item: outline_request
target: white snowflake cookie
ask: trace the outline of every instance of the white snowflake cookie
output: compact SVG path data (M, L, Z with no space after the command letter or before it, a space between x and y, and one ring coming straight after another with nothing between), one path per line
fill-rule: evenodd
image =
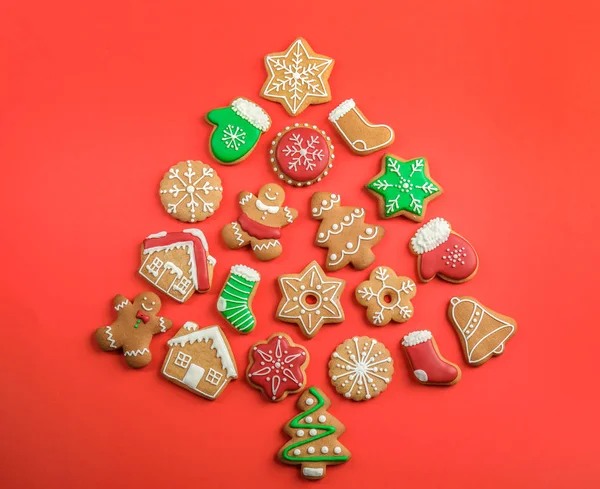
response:
M171 167L161 180L159 194L165 210L172 216L180 221L193 223L202 221L211 216L219 207L222 197L221 179L213 168L203 162L188 160Z
M280 180L297 187L306 186L319 182L327 175L333 166L334 154L334 147L329 136L315 125L297 123L292 126L285 127L272 142L270 152L270 163Z
M338 346L331 356L329 363L329 375L332 383L338 393L342 394L345 398L357 401L369 400L377 396L386 389L392 378L394 371L393 361L390 352L383 344L372 338L364 336L348 339Z
M402 323L407 321L412 317L414 310L410 301L416 294L416 285L412 279L402 276L397 276L393 269L381 265L371 272L369 279L359 284L355 291L355 296L359 304L365 307L367 318L373 325L380 326L386 325L391 321Z

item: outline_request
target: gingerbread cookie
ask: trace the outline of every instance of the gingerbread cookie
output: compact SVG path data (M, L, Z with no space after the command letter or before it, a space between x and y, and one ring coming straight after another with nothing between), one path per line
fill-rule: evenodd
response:
M154 292L144 292L137 295L132 303L123 295L117 295L113 300L113 306L117 314L117 319L109 326L98 328L95 333L95 338L99 346L105 351L113 351L121 349L128 365L133 368L143 367L150 363L152 356L149 348L153 335L166 331L172 327L172 321L157 315L161 307L161 300Z
M441 355L436 342L430 331L426 330L414 331L403 337L402 344L415 378L422 384L429 385L437 385L448 386L457 383L461 377L461 370L457 365L447 360Z
M348 99L335 108L329 115L329 119L344 140L355 154L364 156L384 148L392 144L395 136L393 130L390 126L383 124L372 124L364 115L356 105L353 99Z
M494 356L501 355L504 351L505 344L516 332L517 324L514 319L498 313L483 305L472 297L461 296L452 298L448 307L448 317L458 334L462 344L466 360L472 366L482 365Z
M169 349L162 368L162 374L171 382L195 394L210 400L214 400L219 396L230 381L237 378L237 370L234 357L226 337L221 329L217 326L211 326L200 329L196 323L188 321L179 330L174 337L167 342Z
M265 61L268 77L261 90L260 95L264 98L281 104L290 116L296 116L312 104L321 104L331 100L330 88L327 82L334 64L334 60L328 57L316 54L305 39L299 37L285 52L273 53L266 56Z
M355 268L361 270L367 267L376 259L371 249L382 239L385 231L383 227L364 223L365 212L363 208L340 206L340 195L325 192L318 192L313 195L311 200L312 216L317 220L322 221L318 230L315 242L317 246L327 248L326 271L336 271L350 264Z
M250 385L263 392L267 399L276 402L281 401L286 398L288 394L294 394L302 390L306 383L306 371L309 361L308 351L300 345L295 344L289 336L283 333L275 333L269 337L267 341L258 342L249 350L249 364L247 370L247 379Z
M219 207L222 197L222 191L221 180L214 169L200 161L194 161L188 160L171 167L161 180L159 194L163 205L169 214L181 221L194 223L202 221L211 216Z
M306 186L319 182L326 176L333 165L334 153L334 147L326 133L314 125L296 123L295 125L286 127L284 131L279 133L272 143L272 147L270 151L270 161L274 171L278 174L280 179L291 185L299 187Z
M301 395L297 403L297 408L302 412L285 425L284 432L291 438L278 453L279 460L283 463L291 465L301 465L301 475L307 479L320 479L326 476L326 469L328 465L335 465L347 462L351 457L350 451L339 442L338 438L345 430L344 425L329 413L330 401L324 393L319 389L311 387Z
M403 216L417 222L423 221L428 202L440 196L443 192L442 187L430 177L427 160L423 157L405 161L391 154L385 154L382 160L382 171L365 186L378 197L380 217L387 219L398 216Z
M383 392L391 381L394 370L393 361L390 353L384 345L371 337L364 336L348 339L338 346L331 356L329 363L329 374L332 383L338 393L342 394L345 398L357 401L368 400L377 396Z
M207 292L211 288L214 267L217 261L208 253L208 244L203 233L197 229L186 229L181 232L168 233L164 231L150 235L144 240L141 249L141 265L139 271L140 275L170 297L182 303L187 301L194 292L203 293Z
M222 289L217 302L217 309L227 321L231 325L240 333L246 334L252 331L255 327L256 321L252 308L252 302L260 281L260 274L255 270L244 265L235 265L231 267L229 275Z
M359 284L355 291L355 296L359 304L367 308L366 312L367 318L373 325L382 326L387 324L392 320L399 323L407 322L412 316L414 311L411 300L416 294L416 285L409 277L397 276L393 269L381 265L371 272L369 279Z
M212 110L206 114L206 120L215 126L211 135L209 147L212 154L219 162L226 164L236 164L246 158L252 151L256 145L262 133L268 131L271 125L271 121L267 113L258 105L244 98L236 98L230 106Z
M265 184L259 191L257 196L245 190L239 194L239 202L241 209L241 213L237 221L226 225L222 230L222 235L227 246L231 249L238 249L250 245L257 258L263 261L274 259L282 253L282 246L279 240L281 233L281 228L292 223L298 215L297 210L283 205L285 194L284 190L277 184Z
M280 320L298 325L302 333L309 339L315 336L324 324L340 323L344 321L344 313L341 305L340 298L345 286L346 281L327 276L317 262L313 261L300 274L288 274L280 276L278 280L282 296L275 316Z
M454 283L460 283L465 282L473 278L477 271L479 263L478 256L472 245L463 237L452 230L450 225L444 218L435 218L424 225L416 232L410 242L411 251L418 256L417 267L419 279L424 282L431 281L437 274L441 279Z

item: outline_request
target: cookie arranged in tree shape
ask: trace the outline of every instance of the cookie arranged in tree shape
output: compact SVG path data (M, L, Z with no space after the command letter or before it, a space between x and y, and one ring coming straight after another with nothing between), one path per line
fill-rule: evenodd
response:
M196 323L188 321L179 330L173 338L167 342L169 350L162 367L162 374L171 382L195 394L210 400L216 399L223 391L230 381L238 377L235 360L227 339L222 330L217 326L211 326L200 329Z
M259 106L253 102L244 98L236 98L229 107L224 107L212 110L206 114L206 120L215 126L211 135L209 145L212 155L220 162L224 164L235 164L245 159L252 151L256 145L262 133L268 131L271 125L271 121L267 113Z
M414 221L419 222L423 220L428 202L440 196L443 192L442 187L430 177L427 160L423 157L405 161L391 154L385 154L382 160L382 171L366 185L366 188L378 197L380 218L390 218L398 216L404 216Z
M411 332L403 338L402 345L406 354L415 378L422 384L429 385L438 385L447 386L456 384L461 379L461 370L457 365L445 359L441 354L434 338L431 332L427 330Z
M346 463L351 457L351 452L337 440L345 430L344 425L328 412L331 402L319 388L311 387L302 394L297 403L297 407L301 412L284 426L284 432L291 438L278 453L278 457L281 462L291 465L301 465L301 475L307 479L320 479L326 476L326 466Z
M287 183L298 187L307 186L321 181L329 172L333 165L334 153L334 147L329 136L315 125L303 124L296 123L295 125L286 127L284 131L279 133L272 143L272 147L270 151L270 161L274 171L278 174L279 178Z
M187 229L182 232L174 232L168 233L164 231L150 235L143 241L141 249L141 265L138 273L156 287L170 297L182 303L187 301L194 292L204 293L210 290L212 282L213 272L216 261L209 253L208 244L204 235L199 229Z
M211 216L219 207L222 197L222 191L221 180L214 169L201 161L194 161L188 160L171 167L161 180L159 194L164 207L170 215L183 222L200 222Z
M278 280L282 296L275 316L280 320L298 325L302 333L309 339L315 336L324 324L340 323L344 321L344 314L340 300L346 281L327 276L317 262L313 261L300 274L288 274L280 276Z
M482 365L494 356L500 355L504 352L505 344L516 332L517 324L514 319L498 313L483 305L472 297L464 296L460 297L453 297L450 301L448 308L448 318L453 325L461 341L467 362L472 366Z
M152 356L149 348L153 335L166 331L172 327L172 321L157 315L161 307L161 300L154 292L144 292L137 295L132 303L123 295L117 295L113 300L113 306L117 314L117 319L109 326L98 328L95 333L95 338L99 346L105 351L114 351L121 349L128 365L133 368L143 367L150 363Z
M421 227L411 239L410 244L411 251L418 256L417 269L420 281L429 282L437 275L442 279L454 283L460 283L468 281L476 274L479 264L478 256L473 246L463 237L452 230L449 222L442 218L434 218Z
M225 242L230 249L238 249L249 245L258 259L264 261L274 259L282 253L282 246L279 240L281 233L281 228L292 223L298 215L297 210L283 205L285 194L284 190L277 184L265 184L259 191L257 196L245 190L239 194L239 201L241 212L237 221L227 224L222 230L222 235Z
M260 281L260 274L255 270L244 265L235 265L231 267L229 275L224 284L217 302L217 309L230 325L231 325L240 333L246 334L252 331L255 327L256 321L252 308L252 302Z
M366 312L367 318L372 324L379 326L387 325L391 320L400 323L408 321L412 316L414 311L411 300L416 294L416 285L409 277L399 276L389 267L381 266L372 271L368 280L359 284L355 291L355 296L359 304L367 308Z
M267 341L258 342L249 350L249 365L247 369L247 379L250 385L263 392L267 399L274 402L282 401L289 394L294 394L302 390L306 383L306 371L309 361L308 351L300 345L294 343L290 337L283 333L275 333L269 337Z
M365 223L365 210L361 208L345 206L340 206L340 195L327 192L318 192L312 195L311 204L313 218L322 221L317 232L315 244L320 247L328 249L326 264L326 271L336 271L350 264L355 268L361 270L369 266L376 259L371 249L382 239L385 231L383 227Z
M364 156L387 147L393 143L395 136L393 129L389 126L384 124L372 124L364 115L356 105L353 99L348 99L343 102L329 114L329 119L340 135L345 141L353 152L358 155Z
M338 346L332 354L329 364L329 374L332 383L338 393L342 394L345 398L357 401L370 400L383 392L391 381L394 370L393 361L390 353L383 344L372 338L364 336L348 339Z
M278 102L283 106L290 116L295 116L299 114L310 105L325 103L331 100L331 95L328 80L334 65L334 59L315 53L305 39L299 38L289 46L285 52L272 53L264 57L268 76L260 92L261 97L271 101Z

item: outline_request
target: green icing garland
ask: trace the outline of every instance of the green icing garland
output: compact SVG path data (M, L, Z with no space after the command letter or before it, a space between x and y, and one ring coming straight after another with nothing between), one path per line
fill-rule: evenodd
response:
M403 162L390 155L385 155L385 170L383 174L377 177L367 184L367 188L383 197L385 218L391 217L403 211L411 213L417 216L422 216L426 199L442 191L434 181L429 178L426 173L427 162L423 157Z
M317 404L307 411L301 413L291 420L290 427L297 429L309 429L313 428L319 430L325 430L324 432L302 441L297 442L291 445L284 450L282 455L285 460L292 461L306 462L317 461L347 461L350 457L341 455L337 456L318 456L312 457L290 456L288 453L296 448L330 435L336 432L335 427L328 425L307 424L307 423L300 424L301 420L320 409L324 404L324 399L315 388L310 388L309 391L317 400Z

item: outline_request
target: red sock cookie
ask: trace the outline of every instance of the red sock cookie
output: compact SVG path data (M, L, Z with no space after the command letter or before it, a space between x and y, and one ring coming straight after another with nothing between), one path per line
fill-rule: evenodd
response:
M461 370L457 365L445 359L440 353L434 338L430 331L423 330L411 332L403 338L402 345L409 361L411 367L416 378L420 383L428 385L452 385L458 382L461 377Z

